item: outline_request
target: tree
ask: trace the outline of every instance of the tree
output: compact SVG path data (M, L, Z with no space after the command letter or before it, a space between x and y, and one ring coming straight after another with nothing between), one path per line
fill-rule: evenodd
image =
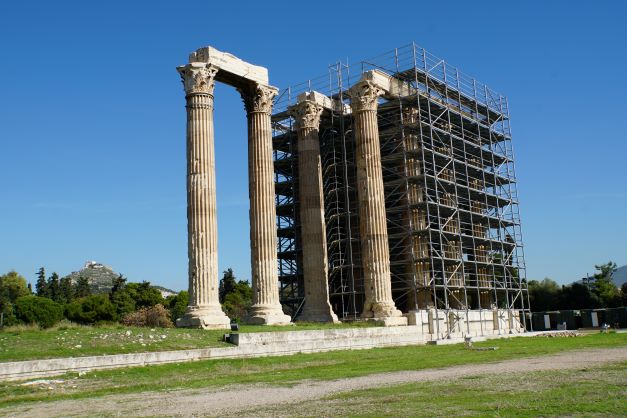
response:
M606 280L611 281L613 275L617 268L616 263L610 261L607 263L593 266L599 271L593 275L595 282L599 280Z
M144 281L141 283L130 283L126 285L126 288L134 302L137 309L145 307L151 307L158 304L163 304L164 301L160 291L150 285L149 281Z
M219 286L219 302L224 303L226 295L229 293L231 293L236 286L237 282L232 269L229 268L223 272L223 277L220 281Z
M37 324L43 328L48 328L54 325L63 318L63 307L59 304L48 298L28 295L30 296L23 296L17 299L15 305L15 310L17 318L22 321L29 324Z
M16 322L16 318L14 312L14 305L17 299L23 296L31 295L27 285L26 279L14 271L7 272L7 274L0 276L0 311L3 315L3 325L10 325Z
M174 323L177 319L183 316L187 308L189 301L189 293L186 291L182 291L175 295L171 295L167 297L165 302L168 309L170 313L170 317Z
M77 280L76 284L74 286L74 297L75 299L86 297L91 295L91 289L88 278L81 276Z
M225 301L223 305L223 309L230 318L236 321L242 320L247 314L252 302L252 291L246 291L251 289L247 282L241 281L236 285L236 287L233 292L229 293L225 296Z
M232 269L229 268L223 272L223 277L220 281L219 286L219 300L225 313L232 319L237 321L243 319L246 315L252 303L252 290L248 282L243 280L237 281Z
M74 293L71 279L68 275L60 280L59 291L59 298L58 302L63 303L70 303L74 297Z
M135 302L127 290L126 285L126 280L121 274L115 279L113 281L113 286L109 294L110 301L114 306L119 317L123 317L127 314L131 312L135 311Z
M597 295L603 307L618 307L621 303L621 296L619 290L613 282L612 276L617 267L616 263L610 261L607 263L599 265L595 265L595 269L599 271L593 275L592 291Z
M121 273L118 277L113 280L112 284L112 288L110 293L114 293L123 289L126 285L126 283L127 279L124 278L122 274Z
M60 293L60 288L59 277L57 273L53 272L51 276L49 277L47 285L48 291L48 297L54 301L56 302L59 301Z
M223 309L230 318L237 321L242 320L247 314L249 309L252 304L252 289L247 281L241 280L237 282L232 291L226 294L223 305Z
M108 295L102 294L88 296L73 302L66 307L66 317L72 321L84 324L93 324L103 322L109 322L116 321L118 318L116 310L114 306L110 301Z
M38 271L37 276L38 278L36 284L36 295L41 297L45 297L49 296L49 294L45 273L44 267L41 267Z
M575 282L569 285L562 286L561 297L561 301L559 305L559 309L591 309L600 307L600 302L596 294L592 293L588 286L579 282Z
M30 293L27 284L26 279L14 271L7 272L7 274L0 276L0 304L5 301L7 302L14 303L19 297L29 295Z
M539 282L535 280L529 281L528 286L529 296L531 309L537 312L553 310L559 309L559 305L561 297L561 289L557 283L549 278L546 278Z

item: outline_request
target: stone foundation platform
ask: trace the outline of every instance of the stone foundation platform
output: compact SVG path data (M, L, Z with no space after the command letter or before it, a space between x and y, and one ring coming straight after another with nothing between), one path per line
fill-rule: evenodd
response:
M408 316L409 322L416 321L421 325L382 327L346 328L322 330L239 333L228 334L232 346L212 348L172 351L50 359L0 363L0 381L25 379L58 375L66 373L118 368L214 359L278 356L339 350L367 349L381 347L450 343L462 343L467 335L462 331L448 334L443 338L424 331L429 325L428 312L420 312ZM487 332L481 337L470 336L476 341L488 338L506 338L512 336L532 336L540 333L520 333L512 329L512 333L503 330ZM434 327L436 317L432 314L431 326ZM437 321L444 322L446 318L440 317ZM481 318L481 323L486 324L485 320ZM502 320L499 315L498 321Z
M422 333L429 335L431 340L498 335L519 334L524 332L518 312L499 309L491 310L452 310L448 311L430 309L412 311L406 314L409 325L414 325L420 328Z

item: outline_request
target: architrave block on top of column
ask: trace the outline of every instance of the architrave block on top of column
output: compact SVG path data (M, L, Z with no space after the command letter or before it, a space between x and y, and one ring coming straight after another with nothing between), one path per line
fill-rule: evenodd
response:
M199 49L189 55L189 63L198 62L211 64L219 69L215 80L238 88L251 82L264 85L269 85L268 70L264 67L254 65L246 62L229 53L220 51L210 46Z

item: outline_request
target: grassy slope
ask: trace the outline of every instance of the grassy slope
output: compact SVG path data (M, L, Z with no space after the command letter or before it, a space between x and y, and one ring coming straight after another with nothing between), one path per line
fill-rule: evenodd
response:
M618 365L571 370L480 376L471 376L461 379L423 384L415 383L342 393L323 399L301 403L298 408L291 411L290 416L361 416L365 417L402 416L538 416L588 416L600 414L606 416L623 416L627 413L625 388L627 384L627 363ZM276 416L286 411L278 407L255 409L256 416Z
M228 346L221 340L226 330L210 330L159 328L155 329L117 326L90 327L72 325L68 326L63 325L49 330L41 330L30 327L21 327L0 331L0 362L65 357L71 357L139 352L176 350ZM366 323L344 324L309 324L305 323L286 327L250 326L242 326L240 332L259 332L340 328L373 325Z
M11 404L33 401L101 396L114 393L135 393L145 391L173 390L191 388L218 387L234 384L258 383L289 384L305 379L323 380L365 375L382 372L431 368L473 363L491 362L508 359L549 354L567 350L603 347L627 346L627 334L595 334L588 336L573 338L514 338L506 340L495 340L476 344L476 346L499 346L497 351L468 351L461 345L439 346L413 346L355 351L340 351L289 356L246 359L214 360L93 372L80 377L75 374L63 377L64 382L55 386L53 390L32 386L21 386L16 382L0 383L0 404Z
M220 340L224 332L194 330L126 327L83 327L73 326L68 328L62 327L50 330L29 329L13 331L4 331L0 333L0 362L50 358L83 356L126 353L148 351L159 351L174 350L204 347L216 347L224 344Z

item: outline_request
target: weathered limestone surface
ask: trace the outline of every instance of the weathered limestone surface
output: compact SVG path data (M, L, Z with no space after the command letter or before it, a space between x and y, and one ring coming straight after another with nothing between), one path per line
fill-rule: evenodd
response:
M363 317L381 321L386 325L407 325L407 320L395 306L392 298L389 253L379 138L377 115L378 97L384 92L368 80L363 80L350 89L352 108L355 121L355 135L358 197L359 201L360 228L365 294Z
M247 322L255 324L284 325L291 323L291 318L283 313L282 307L279 301L276 217L271 123L272 99L277 95L277 88L253 83L247 88L243 87L239 89L245 104L248 122L249 191L250 203L250 234L251 246L253 303Z
M235 87L240 91L244 100L248 117L250 222L253 304L250 322L261 324L290 324L290 317L283 313L278 294L277 253L277 238L275 220L272 141L270 117L273 99L277 93L276 89L269 86L267 69L247 63L234 56L211 47L204 47L190 54L188 65L177 68L182 76L186 91L188 115L188 229L190 302L186 316L177 322L177 326L198 326L208 328L228 328L229 321L222 311L218 300L217 235L213 130L213 98L214 82L219 81Z
M379 94L389 99L394 99L394 98L411 96L416 94L417 90L414 88L407 82L394 77L380 70L371 70L364 73L360 79L371 83L383 91Z
M521 319L518 312L513 312L503 309L481 310L456 310L452 309L448 311L430 308L411 311L404 315L408 318L409 325L415 325L419 327L422 333L431 335L431 339L438 339L459 338L473 336L483 336L525 333L521 323Z
M213 102L214 80L218 68L205 64L193 63L178 68L185 88L187 106L187 173L188 233L189 289L189 304L185 315L177 321L177 326L186 327L219 328L228 328L230 321L221 309L218 297L217 230L213 120Z
M246 62L229 53L220 51L210 46L199 48L199 49L189 55L189 62L195 62L208 63L220 70L216 77L216 81L222 82L238 88L247 83L252 82L264 85L269 85L268 70L263 67L254 65Z
M300 209L301 238L303 253L303 266L305 297L304 305L299 320L313 322L339 322L329 303L329 298L327 272L327 258L326 229L324 215L321 160L319 138L318 133L323 107L306 95L291 111L296 123L298 142L299 195Z
M348 114L352 113L351 106L340 101L332 99L325 95L316 91L310 91L302 93L297 96L297 102L308 101L314 102L325 109L336 112L344 114Z

